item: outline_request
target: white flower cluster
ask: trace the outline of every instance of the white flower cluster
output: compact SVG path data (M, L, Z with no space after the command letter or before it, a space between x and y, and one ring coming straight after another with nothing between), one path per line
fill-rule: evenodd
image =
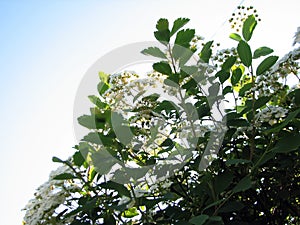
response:
M66 181L62 180L54 180L53 178L60 174L67 173L71 172L70 168L64 165L55 170L50 173L49 180L37 188L35 195L35 198L31 199L27 204L24 209L26 211L23 224L34 225L40 225L49 224L55 217L56 212L55 211L60 205L64 203L67 197L70 196L69 192L75 188L69 184L65 184ZM68 218L71 220L73 218ZM57 222L54 224L58 224Z
M267 107L263 109L257 114L256 115L256 125L259 126L264 122L268 122L271 125L273 125L277 123L288 114L288 110L278 106L267 106Z

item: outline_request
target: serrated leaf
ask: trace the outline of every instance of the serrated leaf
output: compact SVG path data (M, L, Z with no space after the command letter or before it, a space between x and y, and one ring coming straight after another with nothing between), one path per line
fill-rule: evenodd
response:
M187 48L191 45L190 44L191 40L194 38L195 34L195 30L193 29L185 29L187 30L182 30L177 33L175 41L175 45L177 45Z
M265 56L274 52L274 50L270 48L264 46L262 47L261 47L255 50L253 55L253 59L256 59L262 56Z
M170 34L171 36L173 35L181 28L191 20L187 18L179 18L174 21L172 29Z
M166 75L170 75L172 74L172 70L170 66L167 62L161 61L162 62L154 63L153 65L153 69L156 71Z
M159 31L168 30L169 28L169 23L167 19L163 18L159 19L156 25L157 30Z
M243 24L242 33L245 40L248 41L251 39L253 32L257 24L257 22L254 15L250 15L244 22Z
M230 38L236 41L238 41L238 42L242 40L241 36L239 34L235 33L231 33L229 36Z
M237 47L237 51L240 58L242 62L245 66L250 67L252 63L252 54L250 46L244 41L240 41Z
M236 193L248 190L250 188L251 188L252 185L251 180L249 176L247 176L245 177L239 181L239 183L234 187L232 191L234 192L232 193Z
M149 55L160 58L167 59L166 55L157 47L150 47L148 48L143 50L141 53L145 55Z
M275 64L278 59L278 56L270 56L268 57L261 62L257 68L256 73L257 76L262 74L266 72L268 70Z
M154 34L155 38L163 44L166 45L169 43L170 39L169 23L167 19L161 18L163 19L159 19L156 25L157 31L154 32Z

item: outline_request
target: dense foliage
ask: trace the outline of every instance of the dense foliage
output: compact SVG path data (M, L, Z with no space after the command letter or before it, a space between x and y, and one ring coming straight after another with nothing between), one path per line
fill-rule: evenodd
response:
M54 157L53 161L63 164L58 170L51 173L49 180L38 189L35 197L26 207L25 222L30 225L37 224L174 224L178 225L239 224L300 224L300 132L300 110L299 67L300 49L295 49L279 60L271 48L264 46L257 49L251 49L251 38L259 20L254 9L239 7L239 13L230 20L236 33L232 33L229 37L236 41L236 47L221 50L211 41L205 42L195 34L195 29L183 29L190 19L180 18L170 25L168 19L160 19L156 26L155 37L161 44L162 48L150 47L144 50L143 54L155 56L163 60L153 64L153 71L144 78L129 71L111 75L99 72L100 82L98 86L99 96L88 96L95 105L90 114L78 118L78 122L91 131L76 147L74 155L67 160L62 160ZM163 89L164 93L148 93L147 90L155 89L158 85ZM179 154L183 159L175 165L171 163L159 163L165 160L178 160ZM178 102L160 98L166 94L176 98ZM155 181L144 177L151 170L155 176ZM218 121L212 111L216 109L223 118ZM194 64L190 64L194 54L199 58ZM217 142L217 149L211 144L210 140ZM111 170L118 163L119 170ZM187 140L189 144L184 145L182 140ZM202 89L206 85L210 85L207 90ZM131 169L125 165L134 164ZM166 177L166 171L173 173Z

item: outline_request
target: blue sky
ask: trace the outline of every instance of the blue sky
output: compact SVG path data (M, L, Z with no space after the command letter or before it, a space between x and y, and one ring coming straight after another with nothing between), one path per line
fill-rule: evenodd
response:
M178 17L187 17L191 19L188 27L195 28L198 34L208 39L212 37L222 43L226 39L224 48L236 44L226 38L230 32L229 24L223 22L230 18L231 14L242 1L238 0L225 1L217 0L204 1L200 0L168 0L160 1L132 0L124 1L118 0L112 1L56 0L34 1L0 0L0 100L1 106L0 115L2 128L0 132L2 161L0 169L1 183L0 189L1 201L0 211L2 215L1 224L9 225L20 224L23 214L20 210L32 196L36 188L47 179L49 172L58 166L51 162L51 157L55 155L64 158L72 154L72 147L76 142L73 133L73 104L78 86L84 74L96 60L113 49L133 42L154 40L153 33L156 21L162 17L172 20ZM277 1L265 0L245 0L242 4L246 6L253 5L258 9L262 21L257 27L252 41L254 46L259 47L265 45L275 48L275 53L282 56L286 51L292 49L293 35L300 23L300 3L296 0Z

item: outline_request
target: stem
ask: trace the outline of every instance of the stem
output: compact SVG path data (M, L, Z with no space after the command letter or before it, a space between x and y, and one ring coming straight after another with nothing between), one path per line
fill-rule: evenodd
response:
M251 64L250 71L252 82L252 118L253 116L251 124L252 126L250 141L250 153L249 160L252 161L255 150L255 135L256 131L255 122L255 100L256 102L255 93L255 78L253 72L253 68Z

